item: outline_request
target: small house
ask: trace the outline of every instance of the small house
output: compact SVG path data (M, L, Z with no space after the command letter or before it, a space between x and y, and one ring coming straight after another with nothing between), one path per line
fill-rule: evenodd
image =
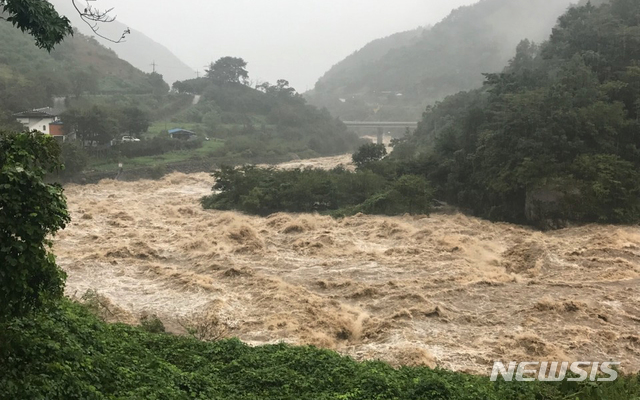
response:
M189 140L194 138L198 135L196 133L188 130L177 128L176 129L172 129L168 131L169 134L171 138L176 139L185 140Z
M65 140L65 136L64 125L62 121L58 120L55 121L49 124L49 134L55 138L56 140L63 141Z
M43 108L26 111L14 114L14 116L24 127L30 131L35 130L45 134L50 134L50 124L54 123L57 119L57 116L52 108L46 107L48 108Z

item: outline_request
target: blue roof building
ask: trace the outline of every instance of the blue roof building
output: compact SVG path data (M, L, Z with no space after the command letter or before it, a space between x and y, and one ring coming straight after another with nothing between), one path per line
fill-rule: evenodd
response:
M168 131L168 132L171 137L172 138L177 139L188 140L198 135L194 132L187 130L179 128L175 128Z

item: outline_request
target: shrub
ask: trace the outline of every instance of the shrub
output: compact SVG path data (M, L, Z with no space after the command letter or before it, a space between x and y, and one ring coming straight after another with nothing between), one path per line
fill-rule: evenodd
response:
M140 325L143 330L150 333L165 333L165 327L161 320L154 314L149 314L141 317L140 320Z
M432 197L428 182L422 177L409 175L396 180L389 180L368 170L352 172L339 168L329 171L318 169L277 170L272 168L263 169L250 166L239 168L224 167L214 173L216 181L214 188L217 193L202 199L202 203L205 208L223 209L236 209L253 214L266 215L276 212L319 212L343 215L358 212L393 215L408 213L429 214Z
M72 400L77 399L280 399L355 399L401 400L418 399L463 400L543 399L550 400L577 399L585 400L608 399L634 399L640 396L638 376L623 376L615 382L492 382L486 377L423 367L405 367L397 369L378 361L358 362L334 352L313 347L295 347L283 344L252 347L235 339L205 342L188 337L150 333L142 329L121 324L107 324L97 319L82 306L63 300L56 309L14 321L4 327L0 356L3 372L0 376L0 398L13 400L32 399Z
M631 162L625 161L615 155L582 155L576 159L571 167L577 194L568 194L567 201L574 216L581 221L626 223L640 220L640 173Z
M360 146L359 149L352 156L353 163L360 168L369 163L381 160L387 153L385 144L378 144L370 143Z
M75 142L64 142L61 146L61 161L64 166L64 169L61 175L69 177L76 175L82 172L88 163L89 157L87 153L79 143Z

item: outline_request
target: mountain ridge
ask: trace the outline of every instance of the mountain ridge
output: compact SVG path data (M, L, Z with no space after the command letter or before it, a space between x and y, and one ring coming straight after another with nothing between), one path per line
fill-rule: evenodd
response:
M125 30L129 29L131 33L127 35L124 41L116 44L95 34L91 29L79 16L68 0L49 0L59 12L67 16L75 27L82 33L88 36L94 36L99 43L112 50L122 59L127 61L136 68L146 72L151 72L152 63L157 65L157 72L161 74L166 82L170 85L174 82L194 78L197 72L182 61L165 46L146 35L142 32L128 26L118 19L112 22L99 24L99 34L111 39L118 39Z
M482 84L482 73L499 71L513 55L513 49L523 39L527 38L534 41L543 41L558 18L571 4L571 0L555 0L550 2L543 0L484 0L474 4L458 8L430 29L425 29L419 38L393 44L394 36L376 40L388 43L389 50L380 58L371 62L363 61L357 69L347 67L357 64L371 43L336 65L320 78L314 89L306 94L310 103L322 107L344 119L367 120L417 120L426 106L462 90L469 90Z

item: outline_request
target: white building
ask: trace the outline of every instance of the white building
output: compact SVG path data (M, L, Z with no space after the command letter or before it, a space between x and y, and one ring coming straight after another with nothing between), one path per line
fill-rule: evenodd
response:
M14 116L28 131L35 130L45 134L51 134L50 129L50 124L58 120L52 108L41 108L14 114Z

